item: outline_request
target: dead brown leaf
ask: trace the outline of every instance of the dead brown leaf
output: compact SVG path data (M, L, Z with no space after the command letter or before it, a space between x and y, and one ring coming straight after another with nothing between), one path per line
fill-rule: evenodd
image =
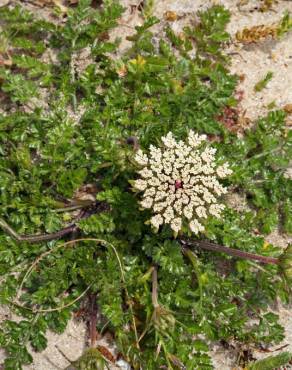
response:
M286 104L283 108L284 111L288 114L292 114L292 103L288 104Z
M178 16L176 12L172 11L166 11L164 14L164 19L171 22L176 21L178 18Z
M97 348L99 351L103 356L104 357L108 360L113 363L115 362L115 358L109 350L104 346L99 345L98 347L97 345Z
M52 7L57 6L61 12L62 13L67 13L68 9L68 8L64 3L62 0L32 0L31 3L35 5L43 8L46 7Z
M90 201L94 202L96 198L96 193L97 195L98 190L95 184L87 184L82 186L76 191L75 192L73 198L76 201Z
M13 63L11 59L5 59L0 56L0 66L12 66Z
M242 30L237 32L235 36L237 41L242 42L240 43L248 44L265 40L265 39L270 38L276 39L277 37L278 26L276 25L257 25L259 26L254 26L250 28L245 28Z
M119 77L122 78L126 76L128 71L127 72L127 67L124 65L121 66L121 67L116 70L118 71L116 71Z

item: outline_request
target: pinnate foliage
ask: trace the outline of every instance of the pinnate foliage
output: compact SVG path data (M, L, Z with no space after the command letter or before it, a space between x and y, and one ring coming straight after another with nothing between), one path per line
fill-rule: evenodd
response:
M285 302L289 301L287 287L275 265L260 266L221 254L195 249L186 251L166 226L156 235L145 222L149 217L146 211L142 213L128 180L135 179L135 166L132 160L137 145L146 150L151 144L160 146L160 137L171 130L177 138L185 139L190 129L208 135L217 149L221 162L228 161L234 171L225 185L246 198L249 208L245 211L237 211L228 206L220 219L210 219L204 238L237 249L274 257L281 255L280 249L265 242L264 236L279 227L291 234L291 182L285 174L291 153L291 134L285 125L285 112L272 111L239 137L217 120L225 107L236 107L235 91L237 78L228 71L228 61L221 50L228 37L225 28L230 15L222 6L215 6L199 15L200 21L192 28L186 29L183 38L177 35L167 26L165 30L166 37L153 38L153 26L160 20L149 16L130 38L131 46L122 56L118 56L119 40L109 39L109 31L116 26L123 10L116 1L105 1L100 9L91 8L89 0L80 0L75 10L70 10L65 23L55 24L35 18L20 6L0 8L0 14L13 65L0 67L0 98L6 111L0 115L0 215L20 234L53 233L73 223L77 225L72 235L47 242L32 243L16 241L0 229L0 299L22 317L20 323L8 319L1 325L0 344L6 351L5 369L14 370L32 362L32 357L27 348L29 344L38 352L46 347L46 330L62 333L68 321L84 301L87 292L96 293L102 319L97 328L112 332L119 352L135 369L156 369L161 367L212 370L207 342L220 340L257 345L279 343L285 336L276 314L269 312L269 305L279 297ZM81 69L75 65L76 55L86 49L89 53L90 63ZM151 299L154 269L158 275L158 306L154 307ZM90 209L87 218L78 217L78 208Z

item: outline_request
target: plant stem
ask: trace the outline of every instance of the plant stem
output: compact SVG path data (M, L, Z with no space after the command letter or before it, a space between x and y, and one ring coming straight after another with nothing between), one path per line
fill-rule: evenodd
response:
M91 287L91 285L89 285L78 297L71 301L66 304L61 305L54 308L43 309L39 309L31 308L21 304L17 301L9 301L9 303L19 308L34 312L35 313L48 313L52 312L61 311L71 306L80 300L88 291Z
M99 336L99 335L96 328L97 322L98 307L97 304L97 294L95 293L89 295L89 332L90 344L91 348L95 348L96 342Z
M95 210L81 211L77 217L74 223L56 232L45 234L27 235L29 236L23 235L19 235L4 219L0 218L0 227L11 237L15 240L19 242L37 243L45 241L49 241L59 239L66 235L78 230L78 226L76 222L82 219L87 218L93 214L101 211L104 209L98 210L100 209L93 209Z
M202 305L203 299L203 289L202 284L201 275L197 260L197 257L193 251L192 251L188 248L183 247L182 251L185 256L187 256L192 264L196 277L198 281L198 285L200 294L200 305L201 311L203 308L203 303Z
M53 240L58 239L76 230L77 230L77 225L73 224L65 228L53 233L47 234L41 234L25 236L24 235L20 235L13 229L2 219L0 217L0 226L9 235L14 239L19 242L38 243L38 242L49 241Z
M158 298L158 288L157 271L157 267L155 266L153 267L152 276L152 301L154 308L155 308L159 307Z
M94 202L92 201L85 201L87 202L83 202L80 204L71 204L65 207L55 209L56 214L57 213L66 212L70 212L75 210L82 209L86 207L88 207L94 204Z
M277 258L259 255L243 251L228 247L223 246L213 243L211 243L207 241L197 240L198 241L192 240L187 239L185 240L181 239L182 243L191 246L200 247L200 248L216 252L222 252L232 256L250 260L253 260L267 264L277 264L279 263L279 259Z
M77 37L72 40L71 49L72 53L70 63L70 82L71 84L74 88L74 90L71 95L72 97L72 107L74 112L76 112L77 104L76 92L75 81L75 71L74 60L72 60L72 56L74 52L76 41Z
M249 162L251 160L260 158L265 156L271 154L275 153L281 150L282 148L283 147L278 147L274 149L268 151L262 152L251 157L247 159L246 158L246 162Z

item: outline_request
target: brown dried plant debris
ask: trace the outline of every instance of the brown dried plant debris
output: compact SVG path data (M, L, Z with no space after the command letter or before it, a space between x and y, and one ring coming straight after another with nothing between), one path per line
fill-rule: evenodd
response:
M292 29L292 21L289 12L285 10L283 17L277 22L270 24L266 25L260 24L262 25L257 25L250 28L246 27L242 30L237 32L235 35L235 39L239 42L245 44L249 44L255 42L263 41L267 39L274 39L274 40L278 39L286 33Z
M245 27L243 30L236 32L235 36L236 40L244 44L248 44L265 40L269 38L276 39L278 36L278 27L277 23L272 25L260 25L254 26L250 28Z
M246 116L246 111L243 111L240 106L233 107L227 106L225 106L222 110L221 114L215 118L225 126L225 127L231 131L236 132L240 132L246 129L247 127L250 123L250 119ZM244 95L244 91L242 90L237 90L235 94L235 98L239 104L243 99Z
M172 11L166 11L164 14L164 19L167 21L173 22L177 20L178 18L178 16L176 12Z
M11 67L12 65L13 64L11 59L9 58L7 58L7 59L1 56L1 53L0 55L0 66L4 66Z
M113 363L114 363L116 362L116 358L108 348L104 346L98 345L97 348L99 351L103 356L104 357L109 361Z
M266 12L273 9L273 6L277 4L279 2L276 0L261 0L261 2L259 10L262 12Z
M292 103L288 104L286 104L283 108L284 111L288 114L292 114Z
M73 5L76 5L78 2L78 0L70 0L66 1L60 0L30 0L29 2L35 6L37 6L43 8L48 7L52 8L53 7L57 7L61 13L65 14L68 12L68 8Z
M236 128L238 120L238 111L236 108L225 106L222 111L222 112L217 118L218 121L222 123L225 127L232 131L232 130L236 130Z

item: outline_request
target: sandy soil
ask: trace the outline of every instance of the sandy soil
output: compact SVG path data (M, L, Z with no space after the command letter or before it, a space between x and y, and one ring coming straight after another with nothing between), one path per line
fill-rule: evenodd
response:
M238 87L245 92L241 104L247 118L253 120L266 113L268 104L273 103L280 107L292 102L292 31L279 41L269 40L256 45L252 44L244 46L234 42L226 51L231 54L231 70L240 75L244 75L244 79ZM263 24L271 24L278 21L282 16L285 10L292 12L292 1L279 0L272 10L263 13L258 10L260 2L256 0L245 1L245 5L241 5L244 1L234 0L156 0L153 9L154 14L163 19L165 11L174 11L179 15L179 19L171 23L171 27L178 33L183 26L194 21L194 13L198 10L202 10L212 4L222 4L231 10L232 18L227 30L234 36L236 32L246 27ZM72 320L63 335L57 335L53 333L48 333L48 348L41 353L33 353L34 364L23 368L26 370L54 370L63 369L70 364L68 360L74 361L82 354L86 341L86 328L84 323ZM141 14L133 9L133 5L140 4L140 0L122 0L121 3L125 6L126 10L121 22L121 26L113 32L112 37L122 36L123 40L121 50L126 50L129 44L124 38L134 32L134 26L142 23ZM232 352L224 350L220 345L215 344L211 354L214 360L215 370L229 370L234 369L234 356ZM275 310L280 316L280 320L286 330L286 337L282 344L291 344L286 349L292 351L292 315L290 309L279 304ZM256 93L253 86L265 76L269 70L275 74L264 90ZM276 232L269 236L268 241L285 248L289 241L287 237ZM26 6L32 9L37 13L46 18L50 17L50 8L41 8L27 2ZM6 309L0 307L0 320L11 315ZM268 354L255 352L255 357L264 357ZM157 25L155 31L162 32L162 25ZM0 5L8 2L10 0L0 0ZM0 349L0 362L4 355Z

